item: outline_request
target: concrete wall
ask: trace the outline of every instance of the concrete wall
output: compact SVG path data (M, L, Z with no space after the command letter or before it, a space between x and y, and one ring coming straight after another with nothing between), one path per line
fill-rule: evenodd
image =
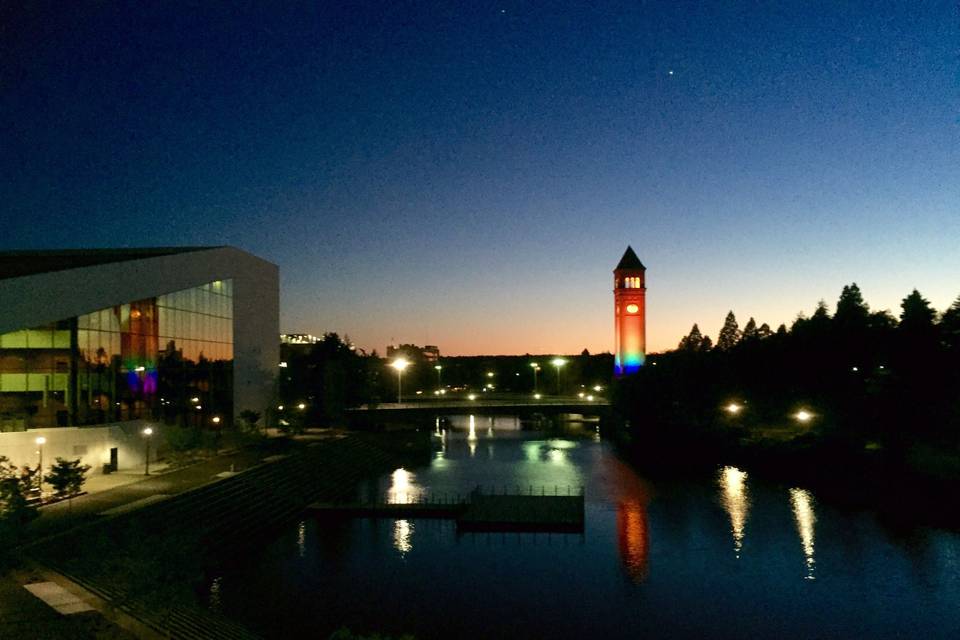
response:
M277 266L233 247L214 247L155 257L151 257L0 280L0 334L66 319L107 307L194 287L216 280L232 279L234 287L234 415L247 408L265 413L273 395L279 355L279 272Z
M151 443L151 461L155 460L159 449L163 449L164 437L164 425L146 421L139 420L94 427L66 427L43 429L32 429L24 432L0 433L0 455L6 456L14 465L34 467L38 464L38 446L35 441L40 436L47 438L43 448L43 465L46 472L57 456L72 460L79 458L85 464L91 465L90 473L100 473L104 464L110 462L110 448L118 447L118 470L125 471L144 469L146 445L143 429L148 426L152 428Z

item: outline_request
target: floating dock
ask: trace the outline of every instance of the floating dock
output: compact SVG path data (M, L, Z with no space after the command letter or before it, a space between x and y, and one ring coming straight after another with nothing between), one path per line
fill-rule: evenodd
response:
M308 511L317 515L344 517L420 518L443 518L456 520L458 529L464 531L517 531L582 532L584 528L584 496L582 491L577 495L490 495L474 490L465 500L453 502L435 502L428 500L405 503L316 503L309 506Z

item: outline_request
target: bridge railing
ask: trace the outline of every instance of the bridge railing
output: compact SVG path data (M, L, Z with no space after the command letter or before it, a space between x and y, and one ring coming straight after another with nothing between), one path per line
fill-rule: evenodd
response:
M560 484L548 485L537 485L529 484L525 486L517 484L509 485L476 485L470 492L436 491L416 491L402 492L388 491L379 495L369 504L374 505L405 504L440 505L447 505L466 504L473 496L522 496L545 497L585 497L585 489L583 485Z

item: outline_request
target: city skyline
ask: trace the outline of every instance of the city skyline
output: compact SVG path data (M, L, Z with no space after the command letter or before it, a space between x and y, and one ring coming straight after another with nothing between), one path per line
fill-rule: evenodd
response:
M572 353L613 351L612 269L629 243L647 267L648 351L673 349L694 323L715 337L727 312L775 327L813 310L822 298L832 307L844 285L857 282L871 308L898 313L900 300L916 287L941 312L960 294L960 140L957 114L956 7L945 2L913 7L862 3L828 10L791 5L760 12L743 3L714 7L612 3L593 8L565 2L550 8L513 3L356 5L351 7L195 7L188 12L146 4L134 13L115 6L39 8L10 12L0 71L6 90L0 111L11 126L0 135L4 230L0 250L121 246L234 245L277 263L281 273L281 331L318 334L335 330L369 351L402 342L439 345L444 354Z

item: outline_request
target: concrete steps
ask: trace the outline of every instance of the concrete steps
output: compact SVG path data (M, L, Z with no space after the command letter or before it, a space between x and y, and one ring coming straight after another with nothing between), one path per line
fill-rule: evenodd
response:
M267 462L245 471L145 506L139 510L120 513L46 540L28 549L30 556L112 603L163 635L175 638L251 638L255 636L242 626L197 607L165 607L165 611L159 612L130 598L87 562L78 561L91 551L84 548L87 541L104 535L120 554L128 551L140 553L152 546L163 549L162 541L169 536L185 536L197 544L204 558L226 557L241 548L258 544L268 534L301 516L310 502L341 500L355 494L357 483L365 477L398 465L397 453L380 447L374 437L360 434L344 438L320 441L294 454Z

